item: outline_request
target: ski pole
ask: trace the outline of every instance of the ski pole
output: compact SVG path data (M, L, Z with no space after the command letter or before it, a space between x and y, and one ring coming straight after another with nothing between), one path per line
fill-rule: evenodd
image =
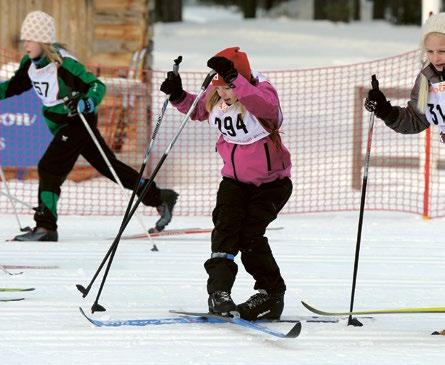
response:
M129 199L128 195L124 187L115 170L111 164L103 149L97 139L94 133L83 114L78 107L77 112L84 125L104 160L112 175L115 181L121 189L123 197L127 200ZM148 231L143 221L141 215L137 214L138 220L144 232L147 232L147 237L150 238Z
M139 197L130 212L127 218L123 223L112 245L113 249L111 256L106 268L96 299L92 306L91 310L94 314L95 311L105 311L104 307L98 303L105 282L121 237L125 229L132 217L135 211L143 198L147 193L158 172L162 166L173 146L176 142L195 108L216 73L213 69L207 75L203 83L199 92L181 123L176 134L171 141L165 150L163 155L157 164L148 181L145 185Z
M169 101L169 96L167 96L163 104L161 112L159 116L155 127L149 144L145 152L144 158L140 168L138 177L136 185L133 191L129 202L128 202L126 210L122 221L121 226L126 219L129 213L133 203L136 193L139 189L139 185L138 183L141 179L146 167L153 146L163 118L166 109ZM107 252L89 284L86 288L78 283L75 287L81 292L83 297L87 296L93 284L99 273L102 269L106 261L112 252L114 246L110 246L109 250ZM182 60L182 56L180 56L174 60L173 70L177 75L179 70L179 65ZM148 231L145 231L148 236L150 237Z
M169 99L170 95L167 95L164 100L163 105L161 109L161 113L159 114L157 123L156 128L160 123L160 122L163 118L165 112L169 102ZM182 60L182 56L178 56L178 58L174 60L173 71L176 75L178 75L179 65L180 64Z
M5 188L6 193L1 192L3 193L2 194L7 196L9 200L11 205L17 222L19 227L20 231L24 232L28 232L31 231L31 227L25 227L23 228L17 212L13 197L10 192L2 166L0 166L0 176L3 182L3 184Z
M8 195L8 194L2 191L0 191L0 194L5 196L13 200L13 201L18 203L32 210L36 211L39 208L36 208L29 204L17 198L12 195Z
M369 127L368 132L366 153L364 163L362 186L360 209L358 227L355 255L353 274L352 288L351 292L350 311L351 313L353 311L356 283L358 268L360 250L362 229L366 194L368 176L368 172L370 160L372 137L374 124L375 112L372 112L370 116ZM351 314L348 319L348 325L359 326L364 326L357 318L352 318ZM373 90L379 90L379 83L377 79L375 74L373 74L371 83Z

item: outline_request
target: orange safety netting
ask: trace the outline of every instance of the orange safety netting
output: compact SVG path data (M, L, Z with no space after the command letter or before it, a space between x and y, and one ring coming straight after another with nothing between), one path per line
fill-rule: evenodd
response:
M382 90L394 105L405 105L420 66L420 55L417 50L391 58L352 65L302 70L269 71L264 73L278 90L284 115L282 138L292 155L293 166L292 175L294 186L293 194L283 212L296 213L359 210L364 159L370 114L363 108L363 102L369 88L372 74L376 74ZM430 141L424 132L417 135L400 135L387 128L382 121L376 119L375 123L365 209L411 212L436 217L445 215L445 193L439 188L445 166L437 130L432 129ZM158 89L167 71L140 71L92 66L91 71L99 74L107 86L107 94L99 109L99 127L106 141L120 159L139 170L145 151L165 97ZM217 133L205 123L190 121L169 154L156 179L158 186L176 190L180 195L175 211L176 215L210 215L213 208L220 177L221 161L214 148ZM59 207L59 214L123 215L127 203L118 186L101 176L81 158L63 186ZM22 167L4 164L1 155L8 144L2 135L13 124L18 134L13 140L22 146L17 155L17 160L36 153L28 144L29 140L21 140L17 119L23 124L24 117L10 117L3 107L0 111L0 161L6 174L10 192L17 198L35 206L37 199L36 166ZM157 162L176 133L183 116L169 105L157 137L146 176ZM207 72L181 72L184 89L197 94L206 73ZM12 76L18 59L0 49L0 81ZM13 212L7 199L3 193L0 197L0 212ZM141 208L145 214L156 214L155 209ZM32 145L39 144L40 135L34 135ZM21 213L30 212L26 207L16 205Z

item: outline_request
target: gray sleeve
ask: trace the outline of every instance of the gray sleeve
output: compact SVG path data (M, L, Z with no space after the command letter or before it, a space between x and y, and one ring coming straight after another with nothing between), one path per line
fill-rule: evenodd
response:
M419 91L420 77L420 72L416 79L416 81L410 95L410 99L408 102L406 107L401 107L397 106L393 107L397 110L397 118L385 118L388 119L384 121L386 125L395 131L399 133L406 134L416 134L421 132L430 127L430 125L424 113L420 112L417 108L417 104Z

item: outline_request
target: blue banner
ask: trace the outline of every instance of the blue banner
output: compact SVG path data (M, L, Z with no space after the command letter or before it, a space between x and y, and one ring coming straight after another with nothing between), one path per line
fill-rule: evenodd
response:
M0 101L0 165L7 167L17 167L21 168L37 166L38 162L43 154L52 138L52 136L43 118L41 109L42 105L40 100L32 89L23 94L6 99Z

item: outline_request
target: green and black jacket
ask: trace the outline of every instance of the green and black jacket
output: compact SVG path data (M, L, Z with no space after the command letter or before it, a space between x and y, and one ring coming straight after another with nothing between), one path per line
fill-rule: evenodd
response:
M57 80L58 88L57 99L61 100L66 96L70 97L73 91L80 92L83 97L90 97L97 107L104 96L106 89L105 85L93 74L87 71L85 67L71 56L64 50L61 49L59 51L63 61L61 65L57 65ZM12 78L4 82L0 83L0 100L16 95L19 95L33 87L29 72L32 62L29 56L25 55L21 60L18 68ZM44 118L52 134L56 134L60 128L68 124L74 117L68 117L68 111L62 103L52 106L47 106L43 105L42 109ZM48 58L41 59L36 69L42 69L50 64ZM38 87L34 86L36 93L41 92Z

